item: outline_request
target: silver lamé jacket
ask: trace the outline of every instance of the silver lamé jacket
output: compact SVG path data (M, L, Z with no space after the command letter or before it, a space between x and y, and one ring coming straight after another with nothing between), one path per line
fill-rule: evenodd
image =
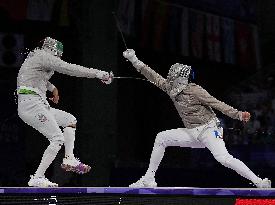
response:
M204 89L200 86L193 83L190 83L186 85L183 85L173 90L169 83L164 78L149 67L145 66L140 69L141 74L143 74L148 80L168 94L173 101L176 108L186 128L194 128L205 124L216 118L216 116L212 108L216 109L220 111L224 114L234 119L240 119L242 112L218 100L212 96Z

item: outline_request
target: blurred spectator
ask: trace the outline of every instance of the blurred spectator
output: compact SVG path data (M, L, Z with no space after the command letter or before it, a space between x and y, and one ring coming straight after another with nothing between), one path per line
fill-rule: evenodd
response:
M247 110L251 112L251 119L249 123L245 124L243 128L239 127L241 123L233 123L232 128L230 128L236 132L229 132L228 139L234 139L228 141L232 144L249 144L250 142L253 144L259 144L275 143L275 85L274 78L273 74L265 72L259 72L252 77L239 85L232 88L232 91L229 96L229 100L234 101L239 103L237 107ZM242 131L238 134L241 135L243 140L240 140L241 137L237 137L236 130L240 130Z
M259 131L261 127L260 120L259 122L259 117L257 115L253 114L251 116L251 121L245 125L247 134L251 135L259 132Z

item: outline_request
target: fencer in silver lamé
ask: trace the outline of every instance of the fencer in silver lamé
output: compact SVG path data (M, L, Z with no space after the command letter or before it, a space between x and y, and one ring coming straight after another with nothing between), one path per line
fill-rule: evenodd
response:
M179 77L185 78L188 79L191 71L191 66L185 65L178 63L175 64L171 66L171 69L170 67L166 80L167 78L167 82L171 85L173 85L174 81Z

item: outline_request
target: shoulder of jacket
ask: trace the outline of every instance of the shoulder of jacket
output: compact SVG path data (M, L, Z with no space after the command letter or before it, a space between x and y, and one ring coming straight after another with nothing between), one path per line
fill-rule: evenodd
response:
M47 53L45 51L41 50L34 50L32 56L32 57L36 58L40 58L39 59L44 57L44 59L47 55Z
M192 87L196 89L200 89L205 90L202 86L199 85L194 83L190 83Z
M189 83L188 86L190 89L195 89L200 88L202 87L194 83Z
M207 92L206 90L199 85L198 85L194 83L190 83L189 86L189 92L195 96L200 95L201 95L206 92Z

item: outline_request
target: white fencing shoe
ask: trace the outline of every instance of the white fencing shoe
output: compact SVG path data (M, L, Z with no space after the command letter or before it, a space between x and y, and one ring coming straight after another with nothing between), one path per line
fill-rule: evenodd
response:
M51 182L46 178L44 177L36 177L32 175L31 176L31 177L28 183L28 186L33 187L43 187L41 188L50 187L58 187L58 184Z
M128 186L132 188L138 188L147 187L151 188L149 187L157 187L157 183L155 182L155 178L147 178L143 176L143 177L136 182Z
M91 169L91 167L90 166L83 163L81 163L79 159L74 157L66 157L63 159L63 163L61 164L61 168L65 170L65 171L69 171L74 172L80 174L84 174L90 171Z
M255 184L257 187L258 188L271 188L271 180L267 179L269 178L266 178L262 179L259 183Z

